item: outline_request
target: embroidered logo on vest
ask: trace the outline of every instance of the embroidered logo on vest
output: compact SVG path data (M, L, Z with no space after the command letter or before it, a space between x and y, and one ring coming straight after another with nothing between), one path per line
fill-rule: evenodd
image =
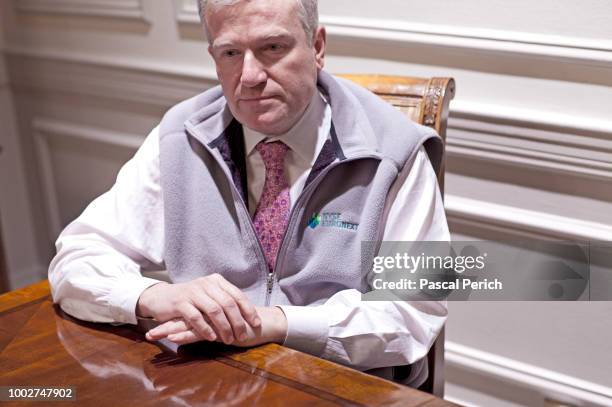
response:
M307 226L313 229L317 228L318 226L325 227L331 227L344 229L356 231L359 225L358 224L344 221L341 218L341 213L333 213L325 212L320 214L315 212L312 216L308 221Z

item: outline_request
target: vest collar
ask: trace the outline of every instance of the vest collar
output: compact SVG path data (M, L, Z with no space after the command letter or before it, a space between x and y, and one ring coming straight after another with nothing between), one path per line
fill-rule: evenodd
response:
M380 156L376 146L376 141L373 130L362 106L352 92L343 84L331 75L324 71L320 71L318 78L318 87L331 107L332 115L332 141L336 157L341 160L363 156ZM203 108L189 117L185 124L186 130L203 144L212 147L225 132L234 119L219 85L205 92L202 99Z

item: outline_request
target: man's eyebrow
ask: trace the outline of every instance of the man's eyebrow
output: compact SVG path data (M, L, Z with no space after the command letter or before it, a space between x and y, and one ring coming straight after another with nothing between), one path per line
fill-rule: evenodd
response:
M288 33L282 32L272 33L260 36L253 41L254 43L258 43L270 41L279 40L284 41L291 40L292 36ZM227 40L222 40L218 42L216 40L212 45L213 50L218 50L222 49L235 47L236 43L232 41Z
M226 48L234 47L235 45L234 43L229 41L224 41L218 42L214 41L212 45L212 48L216 50Z
M273 40L284 40L291 39L291 35L287 33L275 33L273 34L265 35L257 40L261 42Z

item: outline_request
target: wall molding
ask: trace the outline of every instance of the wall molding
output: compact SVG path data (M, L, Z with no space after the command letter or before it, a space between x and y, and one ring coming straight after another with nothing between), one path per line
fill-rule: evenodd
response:
M19 0L15 2L16 11L23 13L35 13L54 14L75 15L93 17L104 17L125 18L147 20L142 0L90 0L86 1L80 0Z
M78 140L82 142L96 142L132 150L138 149L144 140L143 136L121 133L105 129L84 126L48 118L38 117L32 120L32 129L39 161L40 177L43 187L44 205L48 221L48 230L50 241L55 241L62 230L61 216L52 161L50 140L56 138L69 138Z
M521 109L464 103L453 104L453 110L449 121L447 151L449 155L468 158L472 160L500 161L518 166L550 171L557 173L599 179L605 181L612 181L612 122L594 120L556 113L536 112Z
M435 24L422 24L403 21L322 15L321 22L326 26L330 45L340 55L367 59L374 58L424 66L436 66L467 71L564 81L587 84L610 86L612 74L612 41L586 38L569 37L465 27L454 27Z
M200 24L200 19L198 13L197 0L174 0L175 13L176 19L179 23L188 24Z
M612 388L565 375L560 373L483 351L450 341L446 341L445 348L445 362L447 366L456 368L463 374L470 376L484 376L495 381L500 387L495 389L471 389L488 394L501 394L508 393L502 390L511 384L534 391L542 397L549 397L576 403L576 405L587 405L608 406L612 404ZM453 377L447 375L447 380L452 383Z
M181 101L191 97L218 83L215 68L183 66L172 63L84 54L55 50L27 50L16 48L8 48L5 52L8 57L9 71L13 88L59 92L70 92L159 106L169 107ZM90 77L95 77L97 81L91 81Z
M607 138L612 132L610 128L612 124L612 120L593 117L586 117L561 113L554 111L540 111L532 109L526 109L488 103L486 104L461 100L453 100L451 103L451 110L450 114L453 118L457 117L490 122L503 122L518 127L527 127L573 132L578 134L585 133L597 134L601 138Z
M507 231L514 234L523 234L541 238L550 238L585 241L612 241L612 225L586 221L574 218L550 214L544 212L530 210L477 200L446 194L445 199L445 206L448 219L453 222L475 225L489 229Z
M18 46L7 46L2 50L8 57L17 58L30 58L40 60L52 61L59 63L69 63L83 65L90 65L108 69L122 69L145 73L183 77L193 80L212 80L217 81L216 70L214 66L201 66L187 65L172 61L172 63L162 62L146 59L126 57L115 55L110 56L99 54L68 51L64 49L52 48L26 48Z
M321 16L321 23L326 26L330 35L336 36L387 41L416 43L433 46L440 46L454 48L474 49L499 53L550 57L554 59L610 66L612 65L612 41L595 39L560 36L469 27L446 26L435 24L426 24L392 20L335 16Z
M329 36L390 42L411 43L432 46L440 46L450 48L469 49L499 54L505 54L544 57L566 62L581 63L612 67L612 41L607 40L542 34L472 27L461 27L383 19L321 15L320 22L325 25ZM200 24L195 0L175 0L176 18L180 24Z

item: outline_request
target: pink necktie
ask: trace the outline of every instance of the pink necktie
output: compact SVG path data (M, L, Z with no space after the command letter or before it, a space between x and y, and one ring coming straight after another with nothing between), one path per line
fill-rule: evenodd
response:
M264 187L253 220L256 232L264 251L269 270L272 273L280 245L289 220L290 204L289 186L284 171L284 160L289 147L280 141L266 143L262 141L255 146L262 158L266 169Z

